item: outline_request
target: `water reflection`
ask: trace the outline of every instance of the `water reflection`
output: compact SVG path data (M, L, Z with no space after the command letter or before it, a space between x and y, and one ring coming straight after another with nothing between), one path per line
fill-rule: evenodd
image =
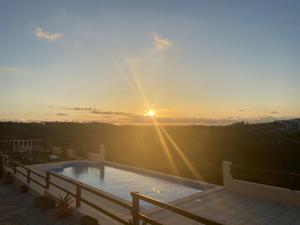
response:
M97 174L98 170L99 172L99 176L101 180L104 180L105 176L105 168L104 164L100 164L96 166L98 167L89 166L91 167L81 166L79 166L64 168L62 172L65 173L72 174L72 176L76 179L82 178L83 177L88 176L91 174Z

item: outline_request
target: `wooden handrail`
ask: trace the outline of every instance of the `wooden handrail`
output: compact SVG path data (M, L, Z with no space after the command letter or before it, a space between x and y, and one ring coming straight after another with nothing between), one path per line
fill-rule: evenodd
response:
M122 224L129 225L139 225L139 219L147 223L154 225L164 225L148 216L141 213L139 207L139 201L142 200L157 206L168 210L182 216L195 221L208 225L222 225L219 223L215 222L194 214L188 212L175 206L162 202L155 199L136 192L131 192L132 198L132 206L124 201L119 200L103 193L95 190L79 182L74 181L59 174L55 173L51 171L47 171L45 176L23 165L12 160L2 156L0 159L5 159L2 162L10 168L14 169L14 173L19 173L27 178L27 183L32 181L40 186L45 189L49 189L49 186L53 186L63 191L72 196L76 199L76 207L79 207L81 202L82 202L97 210L101 212ZM132 222L128 221L121 217L116 215L108 209L105 209L81 197L81 191L82 189L103 198L108 200L113 203L121 206L127 209L131 210ZM51 181L50 176L52 176L69 183L75 185L76 189L76 194L70 191L58 184ZM31 177L31 173L40 177L41 177L46 184L43 184L36 180ZM24 173L16 168L17 166L25 169L26 173ZM12 165L8 164L11 163Z
M112 202L114 202L114 203L124 207L128 209L131 209L131 205L122 201L118 200L114 198L104 194L104 193L99 192L93 189L88 187L89 186L81 186L81 188L88 191L89 192L98 196L106 199Z
M131 223L120 217L114 214L108 210L96 205L81 197L81 189L84 189L89 192L96 195L104 198L127 209L131 209L131 205L116 199L85 186L82 183L74 181L63 176L55 173L51 171L47 171L46 176L43 175L21 164L6 157L1 156L1 160L4 159L4 164L10 168L14 170L14 173L18 173L27 178L27 184L31 181L35 183L45 189L47 189L50 187L47 185L51 185L59 189L76 198L76 207L80 207L80 202L83 202L117 221L123 224L127 225L131 225ZM76 186L76 194L70 191L56 183L52 182L49 180L49 175L53 176L57 178L72 184ZM46 185L45 185L34 179L29 174L34 174L40 177L46 181ZM23 172L17 169L17 166L25 169L26 173Z
M137 199L140 200L147 202L160 207L168 210L182 216L195 221L208 225L221 225L220 223L210 220L195 214L193 214L189 212L172 205L165 203L150 197L144 195L137 192L131 192L132 197ZM140 218L145 216L139 213L138 215Z

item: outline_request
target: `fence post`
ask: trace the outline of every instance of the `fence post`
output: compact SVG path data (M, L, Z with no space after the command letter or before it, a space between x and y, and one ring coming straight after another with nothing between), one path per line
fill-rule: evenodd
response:
M3 158L1 154L0 156L0 175L2 175L3 171Z
M30 183L30 169L27 169L27 183Z
M76 206L77 208L80 207L81 203L81 188L80 184L77 184L76 187Z
M50 175L49 171L46 171L45 184L45 189L49 189L49 185Z
M14 163L13 162L14 166L14 174L18 173L17 172L16 167L18 166Z
M139 225L139 199L137 194L139 193L137 192L131 192L132 200L132 207L131 211L132 217L132 221L133 225Z

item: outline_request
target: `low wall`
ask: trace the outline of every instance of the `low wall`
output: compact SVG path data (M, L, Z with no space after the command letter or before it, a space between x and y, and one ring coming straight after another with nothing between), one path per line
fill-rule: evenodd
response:
M57 147L53 146L52 148L52 152L53 154L62 155L63 152L61 147Z
M232 176L231 171L231 167L232 163L224 160L223 165L223 181L225 189L260 198L266 199L278 202L291 204L296 205L300 205L300 191L296 191L285 188L278 187L261 184L235 179Z
M96 153L92 152L88 152L87 157L87 159L97 161L104 161L105 159L105 150L100 151L102 152ZM73 159L83 159L83 158L77 155L77 151L74 149L69 149L69 148L65 150L68 157L72 158ZM59 155L62 155L63 153L63 148L59 147L54 147L53 145L52 149L52 153Z
M88 154L88 158L89 160L104 161L105 159L105 158L104 154L98 153L93 153L89 152Z

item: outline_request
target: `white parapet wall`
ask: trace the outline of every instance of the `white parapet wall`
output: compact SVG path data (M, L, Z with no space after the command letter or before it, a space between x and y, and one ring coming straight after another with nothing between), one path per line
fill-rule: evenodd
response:
M255 197L266 199L277 202L285 203L295 205L300 205L300 191L290 190L290 189L272 186L261 184L240 180L233 178L231 172L231 167L232 163L228 161L223 161L223 180L224 188L228 190L238 192Z
M70 149L70 148L63 150L63 148L61 147L57 147L53 146L52 149L52 153L59 155L62 155L64 150L65 151L66 151L67 156L74 159L82 159L82 157L78 155L77 151L74 149ZM105 149L103 145L101 145L97 152L88 152L87 157L87 159L97 161L105 161Z
M89 154L88 152L88 159L90 160L101 161L105 161L105 156L104 152L102 153L94 153L90 152Z

